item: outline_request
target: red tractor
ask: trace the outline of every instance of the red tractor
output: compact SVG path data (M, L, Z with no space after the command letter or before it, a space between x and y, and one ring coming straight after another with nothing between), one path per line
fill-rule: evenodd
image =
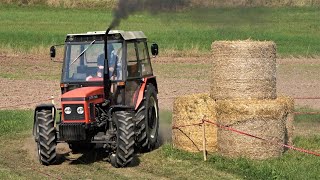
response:
M147 42L147 38L143 32L137 31L132 32L111 30L92 32L80 34L68 34L65 41L65 48L61 80L61 109L56 109L53 104L41 104L35 108L33 134L37 143L39 160L44 165L53 164L56 160L56 144L62 142L68 143L71 151L80 151L86 148L93 148L97 145L104 148L108 155L108 159L114 167L124 167L131 162L135 153L150 151L155 148L158 142L159 116L159 109L157 96L158 92L156 78L153 74ZM158 44L152 43L151 50L153 56L158 55ZM50 49L51 59L56 56L56 49L53 45Z

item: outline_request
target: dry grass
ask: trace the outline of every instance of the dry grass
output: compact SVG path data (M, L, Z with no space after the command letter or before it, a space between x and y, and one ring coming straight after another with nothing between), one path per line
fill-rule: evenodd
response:
M110 9L115 7L117 3L117 0L80 0L82 1L76 0L0 0L0 3L4 3L9 4L15 3L21 5L38 5L38 4L51 6L52 7L56 7L75 8L97 8L97 7L101 8L105 8Z
M198 46L194 46L196 47L191 47L191 48L186 50L168 49L163 49L161 52L161 56L170 57L210 57L211 55L211 53L209 52L205 52L202 50L200 50Z
M168 3L182 3L180 2L188 3L190 7L206 7L210 6L215 7L262 7L260 6L267 7L291 6L320 6L320 0L281 0L283 1L275 0L258 0L254 1L250 0L175 0L173 2L168 0ZM14 3L22 5L30 5L41 4L56 7L60 6L68 8L106 8L110 9L115 7L118 1L119 0L80 0L82 1L74 0L0 0L0 3L4 3L9 4Z

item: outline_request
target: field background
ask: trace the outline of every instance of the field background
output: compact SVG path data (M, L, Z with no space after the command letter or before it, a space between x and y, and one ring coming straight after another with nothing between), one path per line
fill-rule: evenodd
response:
M112 9L116 1L108 0L103 1L91 0L80 1L72 0L61 1L55 0L0 0L0 139L0 179L112 179L270 179L320 179L318 170L320 158L313 156L291 151L286 152L283 157L264 161L254 161L243 158L231 159L222 157L215 153L209 155L207 162L203 162L201 153L193 154L174 149L170 143L171 131L172 103L175 97L186 94L205 92L209 92L211 60L210 56L211 42L217 40L243 40L247 39L262 40L274 40L277 44L279 57L277 63L277 90L280 95L317 97L320 89L320 61L319 57L320 25L319 1L247 1L192 1L188 6L152 15L146 12L137 13L121 23L119 29L144 31L151 42L156 41L160 46L160 56L152 60L155 73L158 77L161 126L161 132L164 143L159 149L150 153L138 155L131 167L124 169L114 169L100 157L98 150L82 154L72 154L65 145L59 146L59 160L57 165L46 167L40 166L37 160L35 147L31 134L33 113L32 109L40 102L45 102L52 94L59 104L59 83L61 64L50 61L48 55L50 45L62 43L66 34L98 30L105 30L112 19ZM296 147L302 147L320 153L320 115L300 115L295 117L295 134L294 143ZM296 111L320 111L320 100L296 100ZM184 1L169 1L179 3Z
M299 8L295 7L271 8L262 7L250 8L216 8L208 7L161 13L152 16L150 13L137 13L121 23L118 29L129 30L141 30L145 32L150 41L155 41L160 45L161 51L164 55L185 56L195 56L210 55L211 43L216 40L244 40L248 39L259 40L271 40L275 41L278 47L278 52L280 56L318 56L320 52L320 12L318 7L307 7ZM101 8L97 9L55 8L41 5L34 6L0 5L0 18L1 22L0 31L0 52L5 51L14 50L20 52L30 52L30 51L46 53L50 45L64 42L64 38L67 33L75 33L99 30L106 30L112 19L112 11Z

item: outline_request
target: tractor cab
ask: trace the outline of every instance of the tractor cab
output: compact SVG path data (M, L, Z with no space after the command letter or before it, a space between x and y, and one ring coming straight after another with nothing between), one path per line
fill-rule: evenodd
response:
M137 96L136 91L145 77L153 77L153 72L147 45L147 38L142 31L127 31L111 30L108 34L106 42L105 39L105 31L101 31L89 32L81 34L68 34L65 41L65 52L61 80L61 87L62 95L72 90L83 87L100 86L105 88L105 98L114 104L119 105L130 106L132 107L136 105L135 98L134 96ZM151 50L154 56L158 54L158 46L152 43ZM55 57L55 48L51 47L51 57ZM105 53L105 44L106 48L107 56Z

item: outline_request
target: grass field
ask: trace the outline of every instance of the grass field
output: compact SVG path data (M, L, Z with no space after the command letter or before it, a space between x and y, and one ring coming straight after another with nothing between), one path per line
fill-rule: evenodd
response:
M136 163L140 164L126 169L117 169L113 168L107 163L101 160L94 161L89 163L83 163L85 158L56 166L43 167L39 165L35 158L30 156L30 152L24 148L26 139L31 137L32 119L33 111L0 111L1 122L0 125L0 138L2 139L0 143L0 179L41 179L45 178L52 179L52 177L47 177L43 173L49 174L54 177L59 177L65 179L105 179L106 177L118 179L152 179L157 178L161 179L165 178L176 179L319 179L318 166L320 162L320 158L313 156L291 151L286 152L284 156L280 158L263 161L256 161L243 158L235 159L230 159L222 157L216 154L209 155L207 162L203 162L201 153L194 154L174 149L171 145L167 144L163 145L157 150L146 154L140 155ZM305 137L296 137L294 141L296 147L302 147L319 152L320 148L320 133ZM295 123L297 127L302 122L307 123L309 127L320 124L320 121L310 120L309 116L300 115ZM170 124L171 116L171 112L161 112L161 123Z
M161 13L154 15L147 13L141 13L131 16L128 20L123 20L119 29L130 30L140 30L144 31L151 41L157 41L161 47L161 52L166 51L166 53L174 52L178 55L184 54L191 51L195 54L210 53L211 46L212 41L219 40L243 40L247 39L262 40L271 40L276 42L278 47L278 51L281 56L312 56L319 55L320 49L319 43L320 41L320 13L319 8L210 8L204 8L202 9L193 9L181 12ZM14 49L18 51L26 51L64 42L64 38L67 33L75 33L96 30L105 30L113 18L111 10L95 9L80 9L52 8L45 6L29 6L1 5L0 10L0 47L3 49Z

